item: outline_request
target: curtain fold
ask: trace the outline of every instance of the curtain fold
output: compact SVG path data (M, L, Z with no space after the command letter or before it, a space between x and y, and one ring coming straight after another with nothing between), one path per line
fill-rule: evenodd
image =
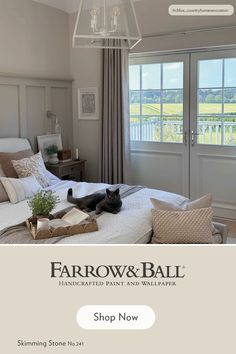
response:
M128 57L128 50L114 49L103 49L103 79L102 102L102 132L100 181L104 183L114 184L125 183L130 184L130 141L129 118L129 90Z

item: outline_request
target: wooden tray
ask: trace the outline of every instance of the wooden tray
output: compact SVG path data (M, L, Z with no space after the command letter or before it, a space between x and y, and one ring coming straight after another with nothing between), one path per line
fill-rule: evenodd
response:
M26 225L35 240L40 240L45 239L62 236L69 237L77 234L81 234L98 231L98 225L96 219L92 217L91 217L79 224L71 226L66 227L52 228L48 230L44 230L38 231L37 228L37 224L32 223L29 219L27 220L26 221Z

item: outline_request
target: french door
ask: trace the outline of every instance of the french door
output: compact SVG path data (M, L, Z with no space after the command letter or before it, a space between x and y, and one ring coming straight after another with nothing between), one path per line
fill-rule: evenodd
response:
M183 103L189 102L189 55L171 55L167 56L132 58L130 61L130 124L132 152L132 167L133 183L143 184L149 187L189 196L189 157L188 144L189 118L189 106Z
M226 217L236 219L236 50L225 50L227 51L197 53L191 55L191 76L190 125L190 197L195 198L209 192L213 193L213 205L215 209L215 214L222 217Z
M154 188L184 195L193 199L210 192L213 194L213 205L217 216L236 219L236 75L236 51L229 50L225 51L203 52L176 55L172 54L163 56L145 56L130 58L130 121L132 156L132 166L133 182Z

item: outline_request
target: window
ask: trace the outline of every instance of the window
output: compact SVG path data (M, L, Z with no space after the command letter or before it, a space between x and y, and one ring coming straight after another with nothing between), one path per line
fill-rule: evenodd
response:
M198 65L198 134L199 132L198 141L199 144L222 145L236 145L236 58L228 58L224 59L199 60Z
M183 78L184 62L169 62L167 63L161 63L134 65L130 65L129 74L130 72L130 118L131 140L136 141L152 141L170 143L183 143Z

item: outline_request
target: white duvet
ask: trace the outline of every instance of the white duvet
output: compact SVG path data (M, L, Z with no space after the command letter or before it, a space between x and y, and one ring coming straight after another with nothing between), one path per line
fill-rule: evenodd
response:
M144 188L138 192L127 197L123 201L122 211L116 215L105 213L98 218L98 223L99 231L80 235L71 236L60 241L61 244L140 244L149 243L152 231L151 214L151 210L152 206L150 200L150 196L165 201L174 202L180 205L186 198L175 194L151 189ZM47 188L56 192L60 198L60 202L54 212L59 211L71 206L66 199L68 189L72 187L75 197L82 197L110 186L105 184L82 183L78 183L70 181L62 181L55 179L52 181L53 185ZM21 223L31 216L27 201L16 204L4 203L0 203L0 230Z

